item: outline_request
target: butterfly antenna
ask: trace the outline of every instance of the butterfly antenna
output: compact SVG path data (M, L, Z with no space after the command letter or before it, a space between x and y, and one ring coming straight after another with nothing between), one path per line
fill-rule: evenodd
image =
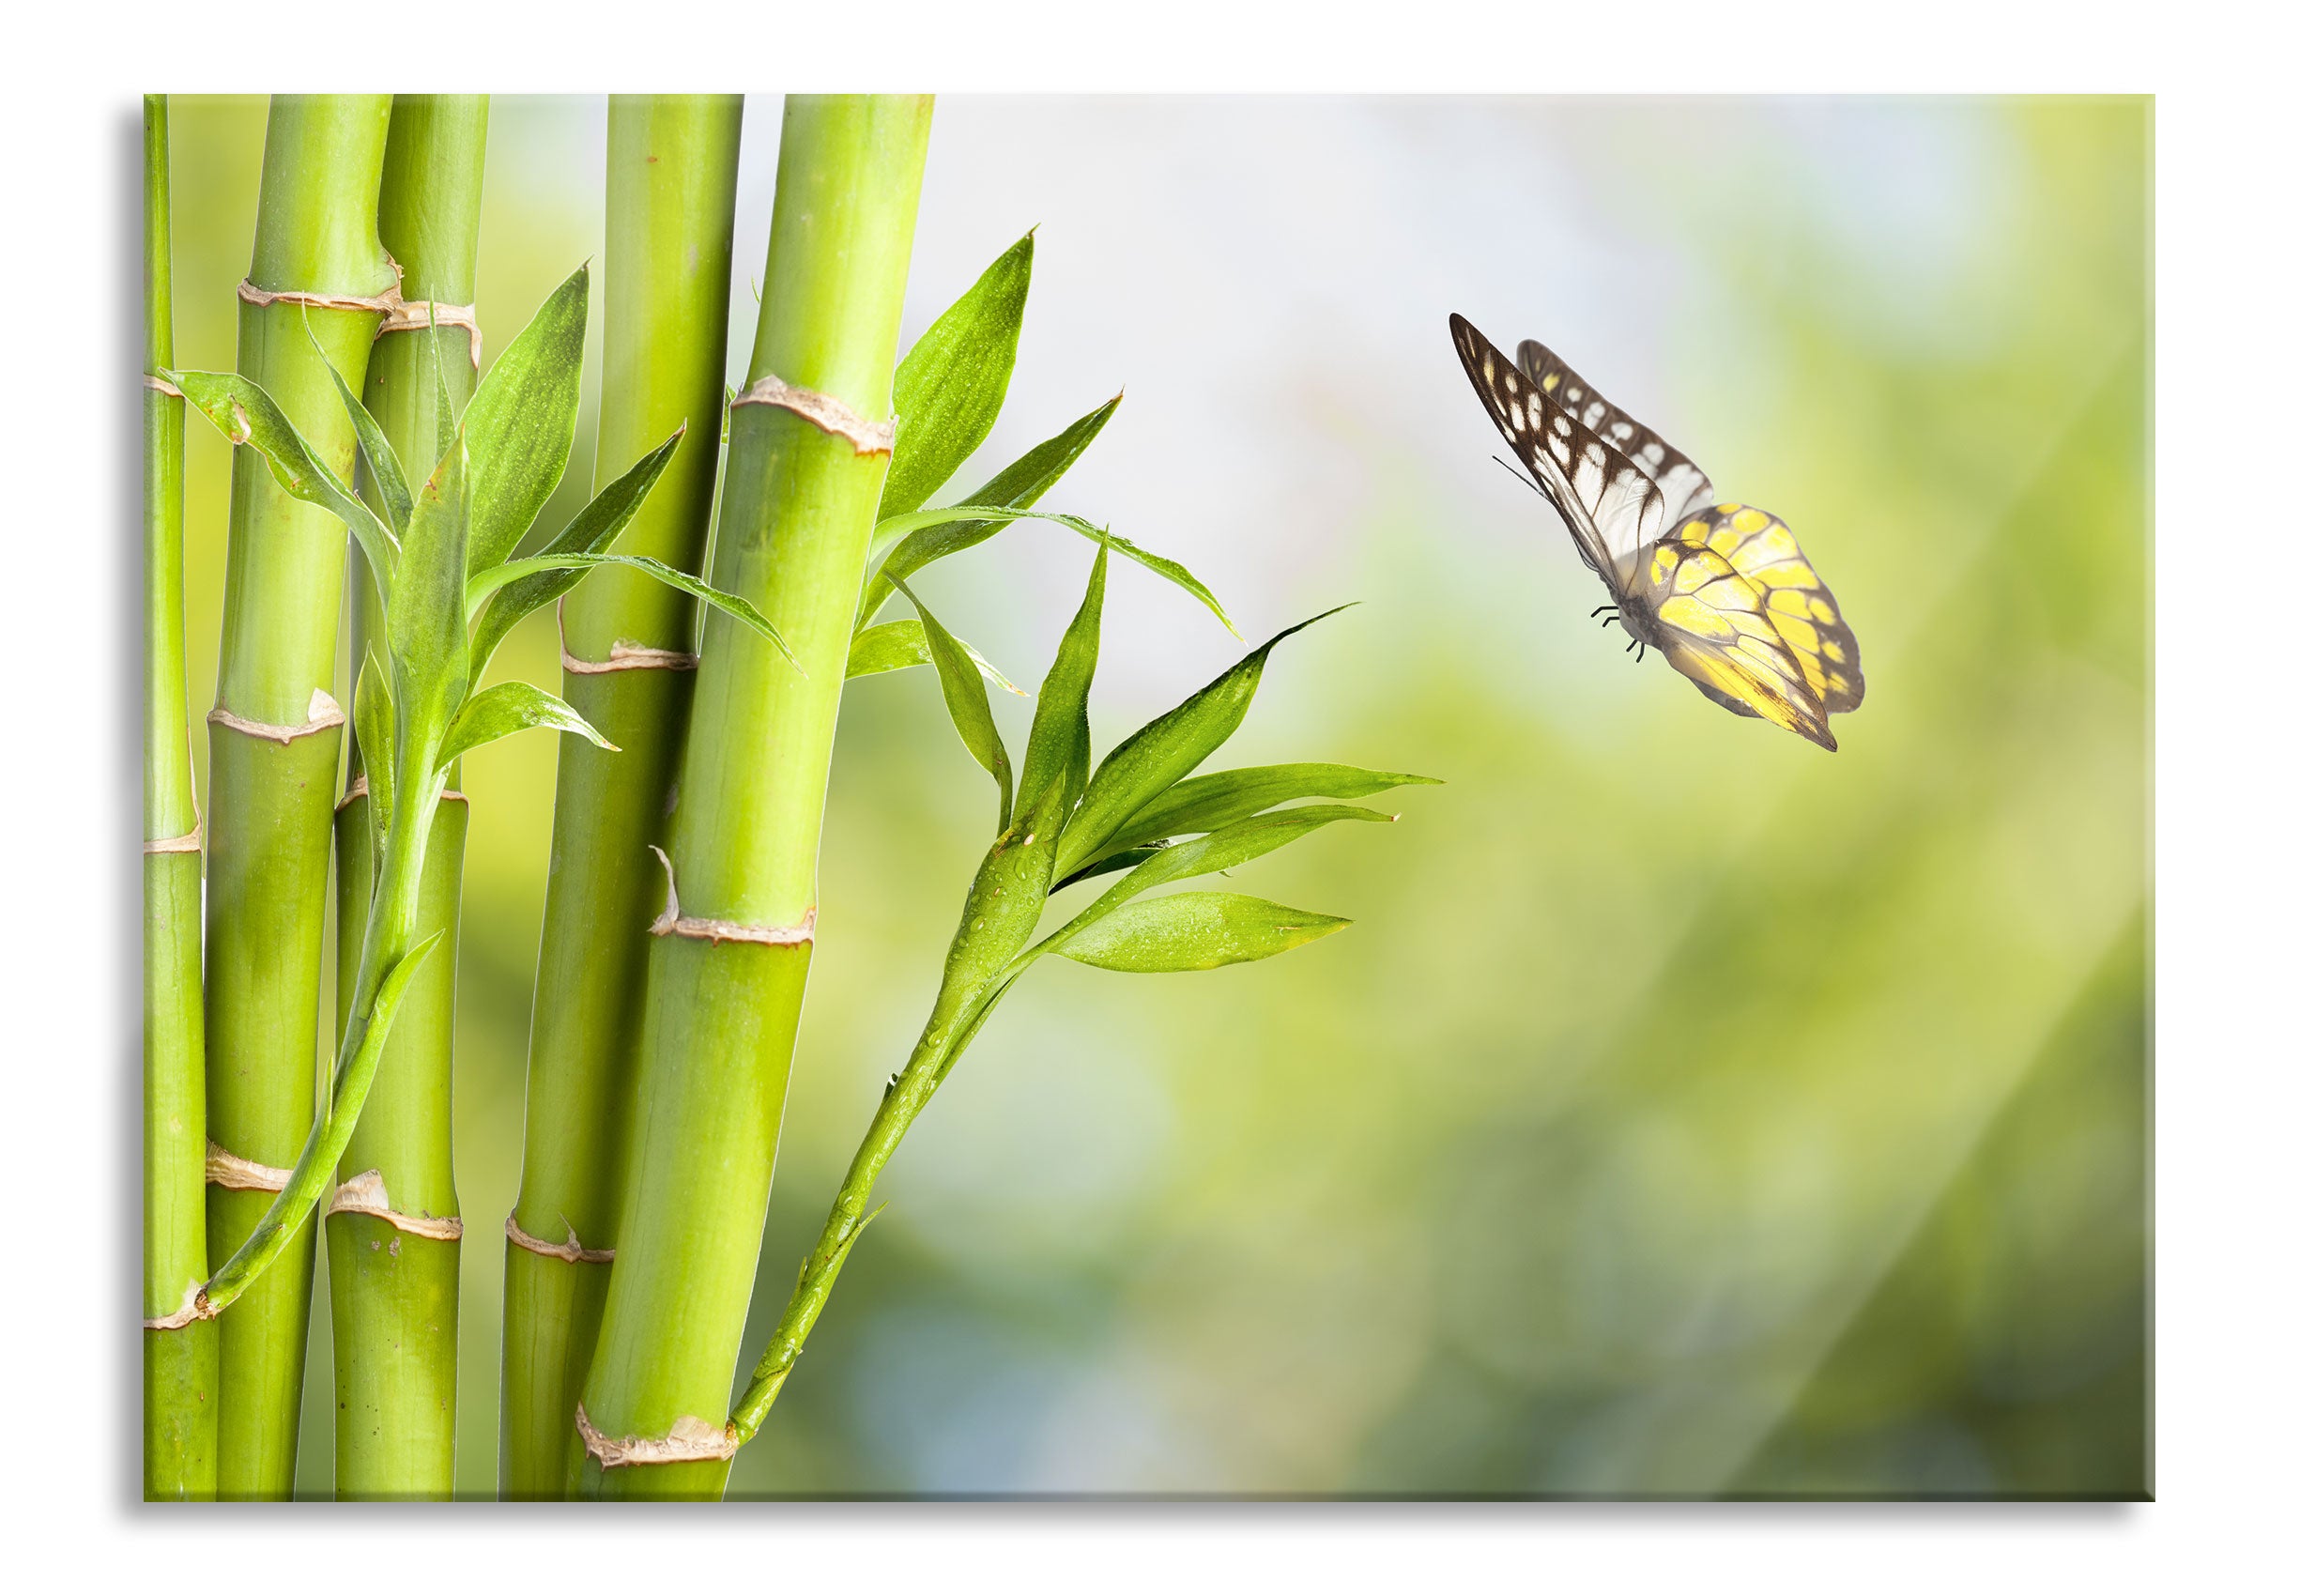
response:
M1499 456L1491 456L1495 462L1503 465L1514 476L1530 487L1534 487L1537 492L1541 491L1538 485L1515 467Z

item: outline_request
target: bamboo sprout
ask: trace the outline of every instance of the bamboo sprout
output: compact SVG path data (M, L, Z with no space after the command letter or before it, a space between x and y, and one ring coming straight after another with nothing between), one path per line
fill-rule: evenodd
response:
M677 875L651 953L630 1160L601 1332L577 1416L586 1435L585 1495L691 1497L721 1495L733 1443L723 1426L761 1233L815 920L817 858L831 748L850 641L887 457L895 348L932 105L927 97L792 97L786 106L765 285L746 389L732 416L713 578L776 617L800 669L714 617L707 619L667 857ZM667 1460L603 1469L601 1455Z
M505 1249L500 1492L511 1499L554 1499L567 1496L582 1455L573 1422L606 1294L648 957L646 928L659 900L661 874L649 847L667 841L667 803L693 698L693 604L636 573L602 571L563 600L564 698L621 751L610 754L572 738L561 744L529 1071L525 1155L512 1245ZM616 96L608 108L604 375L594 482L603 487L682 424L687 435L649 500L616 545L695 573L703 563L717 463L742 100L738 96Z
M1234 894L1193 892L1142 898L1149 889L1235 867L1340 821L1389 821L1394 816L1338 803L1278 807L1299 798L1366 794L1431 778L1327 764L1265 767L1183 780L1242 723L1276 645L1311 622L1280 632L1190 698L1120 743L1088 779L1088 699L1096 666L1109 547L1104 548L1042 688L1012 811L983 859L958 917L937 997L906 1066L889 1082L793 1291L727 1428L736 1445L754 1438L788 1379L871 1214L866 1207L878 1175L1000 1001L1035 961L1050 953L1131 974L1193 971L1272 957L1340 930L1350 922ZM1006 762L977 672L958 643L912 595L962 738L994 747L999 772ZM1127 873L1054 933L1030 943L1050 894L1063 886L1119 868Z
M174 361L168 122L165 97L145 98L146 382L144 397L146 452L145 1004L144 1487L146 1499L212 1499L216 1492L217 1326L185 1312L207 1272L205 1206L206 1131L201 989L201 852L188 738L182 549L184 400L150 385Z
M414 934L442 933L438 950L410 987L378 1066L376 1084L339 1165L339 1180L360 1183L374 1171L375 1194L398 1220L341 1208L326 1217L335 1379L335 1493L339 1499L446 1498L453 1493L460 1229L452 1162L451 1118L456 945L466 809L452 767L424 856ZM415 307L468 307L473 299L487 111L485 96L396 96L378 200L379 235L402 269L401 294ZM437 323L441 310L414 308L393 316L368 362L363 402L401 462L436 461L448 440L438 435L440 391L461 414L477 380L478 329ZM351 760L355 779L336 816L339 1032L351 1020L361 945L351 928L366 925L374 874L372 801L363 770L391 759L391 750L360 747ZM388 647L381 593L357 547L350 553L354 659ZM382 509L371 470L369 499Z
M259 1171L289 1164L313 1125L319 966L326 912L331 811L344 714L330 698L343 575L343 528L331 514L288 496L249 450L236 452L216 712L210 718L206 1019L207 1136L222 1152ZM281 294L375 298L394 282L374 225L390 104L388 95L276 97L268 128L254 250L239 313L238 370L274 396L325 463L348 479L356 442L327 366L361 381L379 310L270 297ZM217 1492L226 1498L284 1498L294 1484L313 1256L308 1232L219 1327ZM213 1185L207 1202L209 1257L233 1255L256 1229L272 1198L258 1172L253 1185Z

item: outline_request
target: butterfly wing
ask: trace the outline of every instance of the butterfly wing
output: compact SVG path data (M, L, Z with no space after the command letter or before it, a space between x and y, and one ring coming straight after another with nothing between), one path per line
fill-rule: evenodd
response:
M1631 593L1652 616L1664 658L1712 699L1738 713L1764 717L1833 752L1836 746L1821 699L1807 680L1802 662L1767 617L1767 590L1735 569L1727 556L1712 547L1680 541L1674 533L1659 541L1632 574Z
M1519 345L1517 364L1540 389L1642 469L1663 492L1665 524L1671 526L1715 502L1711 481L1682 453L1600 394L1545 345L1530 339Z
M1560 513L1583 559L1618 598L1635 554L1660 537L1672 524L1661 488L1636 465L1546 392L1461 315L1449 321L1458 354L1485 407L1542 493Z
M1617 600L1636 600L1667 662L1713 701L1737 714L1769 719L1833 752L1828 715L1858 708L1864 692L1857 641L1786 526L1769 513L1738 504L1715 505L1712 483L1687 456L1602 396L1543 345L1527 339L1513 363L1458 314L1449 319L1457 352L1490 415L1567 525L1584 560L1603 577Z
M1685 518L1670 535L1687 546L1707 548L1725 557L1736 573L1755 587L1762 597L1765 618L1796 656L1810 691L1829 714L1857 710L1865 695L1858 644L1829 589L1818 577L1790 530L1776 515L1752 506L1727 503Z

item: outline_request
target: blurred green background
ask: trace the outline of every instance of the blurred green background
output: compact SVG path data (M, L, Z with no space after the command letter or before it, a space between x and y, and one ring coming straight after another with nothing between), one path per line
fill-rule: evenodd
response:
M1397 794L1395 830L1340 828L1240 875L1241 887L1358 923L1284 959L1196 976L1127 977L1050 960L1001 1010L893 1165L874 1227L766 1431L735 1466L736 1494L1055 1492L2138 1496L2149 1492L2150 104L2147 100L1046 99L943 100L920 219L906 342L1024 229L1040 228L1033 301L1008 410L962 487L1124 386L1127 404L1051 501L1189 563L1255 637L1339 601L1368 602L1281 649L1251 718L1217 764L1322 758L1445 777ZM1862 637L1870 694L1833 755L1711 707L1655 657L1637 667L1585 614L1602 597L1548 509L1485 458L1500 449L1445 338L1456 309L1507 345L1535 335L1801 537ZM994 804L920 671L850 690L830 795L819 947L754 1315L771 1321L884 1079L913 1038ZM475 754L455 1113L466 1255L459 1480L493 1493L501 1220L515 1194L529 1005L548 847L554 748L538 735ZM491 356L602 237L603 100L495 101L479 280ZM264 136L260 100L174 102L178 364L228 369ZM1042 672L1089 562L1070 533L1025 525L927 577L936 610L1020 681ZM1113 570L1096 751L1224 668L1238 649L1186 599L1125 565ZM196 715L213 700L228 451L202 426L188 446L190 666ZM780 102L747 109L737 278L762 262ZM320 1286L307 1387L301 1489L329 1491L327 1293ZM496 673L556 680L547 615L514 636ZM590 483L590 417L547 529ZM738 281L730 367L745 362L757 306Z

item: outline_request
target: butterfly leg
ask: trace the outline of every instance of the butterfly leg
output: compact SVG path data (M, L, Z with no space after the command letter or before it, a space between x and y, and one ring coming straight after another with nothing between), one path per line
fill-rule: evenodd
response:
M1589 613L1590 617L1594 618L1610 610L1618 611L1618 606L1608 604L1598 606Z

